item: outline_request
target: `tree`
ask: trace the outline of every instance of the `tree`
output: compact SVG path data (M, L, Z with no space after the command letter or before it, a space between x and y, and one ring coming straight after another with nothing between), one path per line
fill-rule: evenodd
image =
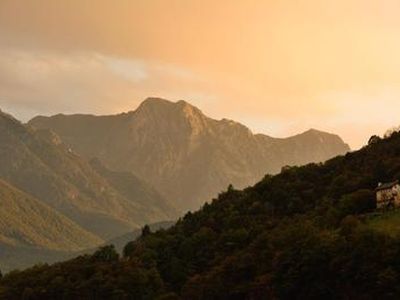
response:
M345 236L349 236L357 229L360 224L360 223L359 219L352 215L348 215L341 221L340 226L340 233Z
M384 137L387 138L391 137L392 135L398 132L399 132L400 128L400 126L396 126L398 127L393 127L389 129L385 132Z
M98 261L108 262L117 261L118 261L119 257L119 255L116 250L114 245L108 245L101 247L93 254L93 258Z
M377 143L382 139L378 136L376 135L372 135L374 136L371 136L368 142L368 145L372 145Z
M367 212L376 208L375 193L369 190L363 189L346 195L341 198L339 206L340 211L343 213L343 216L354 214L358 214Z
M142 232L141 236L142 238L147 236L151 234L151 230L149 226L150 225L146 225L142 228Z
M136 241L132 241L128 243L127 243L124 248L123 251L123 257L126 258L130 258L135 255L134 254L136 249Z

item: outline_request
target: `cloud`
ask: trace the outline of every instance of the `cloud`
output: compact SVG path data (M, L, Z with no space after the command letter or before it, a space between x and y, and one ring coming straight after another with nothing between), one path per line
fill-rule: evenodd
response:
M341 90L333 90L305 97L290 98L274 101L274 95L257 91L253 93L251 88L239 82L225 80L222 84L218 84L188 69L172 64L121 57L85 51L65 52L45 50L25 50L5 48L0 50L0 108L13 114L24 121L38 114L77 113L112 114L135 109L142 100L149 96L159 96L174 100L185 99L200 107L207 114L216 118L226 117L237 120L249 126L254 132L262 132L276 136L286 136L298 133L311 127L337 133L350 143L354 149L363 145L371 134L382 134L386 129L399 124L398 116L399 110L400 88L396 85L381 85Z
M266 120L260 117L247 116L243 121L262 132L272 132L279 136L285 136L292 135L311 128L316 128L338 134L346 141L350 143L353 149L357 149L366 144L370 136L375 134L382 135L390 128L394 126L400 125L399 113L400 111L400 87L395 85L385 86L378 85L361 88L356 88L344 90L330 91L314 96L311 100L324 106L325 113L313 113L309 110L310 114L298 114L293 118L282 116L273 116ZM294 109L302 109L302 105L294 105Z
M130 59L89 52L73 52L66 53L54 51L26 51L15 49L1 49L0 54L0 107L13 113L25 120L37 114L52 114L60 112L69 113L79 112L108 114L133 109L145 98L154 95L182 99L186 96L207 96L202 89L197 90L196 86L203 83L193 72L174 65L146 61L138 59Z
M151 1L96 1L95 7L92 0L0 0L0 60L0 106L25 119L36 114L66 112L112 113L134 109L140 100L148 96L159 96L176 100L183 98L200 107L207 114L216 118L228 117L250 125L253 130L277 136L286 136L313 127L338 133L356 148L372 134L399 123L395 117L400 110L400 57L399 20L400 2L396 0L374 1L348 0L327 1L313 0L289 1L210 1L155 0Z

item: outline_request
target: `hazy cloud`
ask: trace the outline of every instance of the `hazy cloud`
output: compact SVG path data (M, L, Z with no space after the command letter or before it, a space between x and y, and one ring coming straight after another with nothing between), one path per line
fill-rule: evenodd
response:
M0 53L0 106L24 119L29 118L36 114L51 114L61 112L67 113L80 112L109 114L134 109L144 98L153 95L177 98L181 95L189 97L210 97L201 90L197 91L194 87L201 82L196 76L187 70L175 66L103 55L98 53L78 52L65 54L61 52L41 51L25 51L14 49L2 49Z
M396 0L367 1L357 0L322 1L318 0L248 1L214 0L190 1L179 0L125 1L97 0L0 0L0 105L21 117L27 118L37 113L75 112L112 113L135 108L140 100L149 96L159 96L175 100L184 98L199 106L208 114L217 118L227 117L249 124L253 130L279 136L288 135L314 127L339 133L354 147L360 147L372 132L381 132L389 123L398 122L395 116L400 112L400 22L400 2Z

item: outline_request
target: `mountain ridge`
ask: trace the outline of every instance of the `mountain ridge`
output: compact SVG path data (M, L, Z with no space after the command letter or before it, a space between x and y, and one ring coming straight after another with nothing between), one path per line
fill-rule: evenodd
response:
M166 197L180 208L184 210L196 208L230 184L242 188L254 183L267 173L276 174L286 165L299 165L311 162L321 162L334 156L348 152L350 148L338 136L317 131L309 131L292 137L280 139L261 134L253 134L249 128L237 122L225 119L217 120L207 117L201 110L185 101L172 102L161 98L150 97L143 101L136 110L121 114L105 116L83 115L58 115L51 117L34 117L28 124L35 128L43 128L50 129L57 133L65 143L75 151L88 159L99 158L108 168L119 171L129 171L153 185Z

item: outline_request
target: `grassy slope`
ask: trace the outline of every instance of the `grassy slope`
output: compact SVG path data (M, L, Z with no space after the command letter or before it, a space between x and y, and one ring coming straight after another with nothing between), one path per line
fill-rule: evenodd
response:
M400 234L400 210L394 210L384 213L375 215L368 218L366 223L368 227L382 233L387 234L393 237L394 237Z
M17 246L29 246L64 251L74 251L83 249L103 242L98 237L86 231L70 220L53 209L25 193L0 180L0 241L7 244Z
M76 252L103 242L100 238L88 232L72 221L45 204L5 182L0 179L0 270L7 271L17 268L24 268L40 262L45 262L49 263L73 257Z

